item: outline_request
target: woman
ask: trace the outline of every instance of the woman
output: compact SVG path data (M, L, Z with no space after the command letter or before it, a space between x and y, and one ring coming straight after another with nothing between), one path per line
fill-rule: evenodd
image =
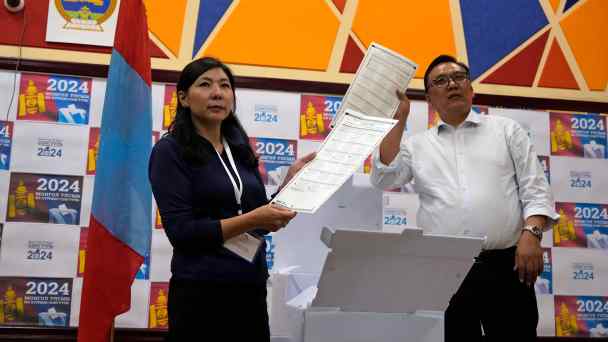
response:
M248 137L234 114L235 104L234 78L229 68L217 59L207 57L192 62L183 69L177 85L178 104L176 116L167 133L154 147L150 158L149 175L154 195L159 208L165 231L174 249L171 267L172 273L169 288L168 310L169 316L169 341L193 340L191 336L221 336L224 341L243 336L252 341L266 341L270 340L266 302L266 281L268 276L263 235L283 227L295 216L295 212L269 204L258 169L258 161L248 142ZM290 167L285 183L314 155L309 155ZM234 247L237 239L242 245Z

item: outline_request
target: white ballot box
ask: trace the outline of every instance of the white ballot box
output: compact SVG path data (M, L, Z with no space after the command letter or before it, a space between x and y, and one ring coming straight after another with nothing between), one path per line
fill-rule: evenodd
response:
M314 215L306 214L297 215L289 224L286 229L282 229L273 234L273 241L276 247L273 270L279 270L286 269L292 266L300 266L295 273L305 273L320 274L327 255L328 249L319 238L323 226L348 227L353 229L382 230L383 215L382 208L382 191L373 187L369 183L365 186L354 186L354 178L370 178L366 175L356 175L353 179L342 186Z
M269 294L270 331L272 336L290 337L287 303L308 288L316 288L319 280L320 273L307 273L301 272L301 266L292 266L270 272L271 291Z
M308 288L287 303L291 337L293 342L389 341L418 342L443 342L443 313L451 296L456 290L472 265L474 258L480 251L484 238L478 237L425 234L418 228L405 227L401 232L368 231L341 229L335 230L324 228L320 238L330 249L317 286Z

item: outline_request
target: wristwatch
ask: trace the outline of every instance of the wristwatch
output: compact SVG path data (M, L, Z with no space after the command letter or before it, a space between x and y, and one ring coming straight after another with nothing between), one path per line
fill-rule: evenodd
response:
M540 240L542 240L543 232L541 228L537 226L533 225L527 225L522 228L522 233L523 231L527 231L529 232Z

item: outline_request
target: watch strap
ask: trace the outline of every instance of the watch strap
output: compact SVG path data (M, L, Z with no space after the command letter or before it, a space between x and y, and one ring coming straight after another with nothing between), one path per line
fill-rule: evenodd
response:
M523 231L527 231L529 232L540 240L542 240L543 233L541 229L537 226L533 225L527 225L522 228L522 233Z

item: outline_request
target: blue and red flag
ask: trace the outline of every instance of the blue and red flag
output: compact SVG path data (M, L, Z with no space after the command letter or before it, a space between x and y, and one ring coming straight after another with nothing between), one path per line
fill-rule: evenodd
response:
M131 297L131 286L138 270L144 259L150 252L151 228L151 190L148 183L147 168L151 145L152 124L151 107L151 81L148 28L144 4L141 0L121 1L114 43L109 70L100 133L100 142L90 223L80 311L78 342L107 342L116 316L129 310Z

